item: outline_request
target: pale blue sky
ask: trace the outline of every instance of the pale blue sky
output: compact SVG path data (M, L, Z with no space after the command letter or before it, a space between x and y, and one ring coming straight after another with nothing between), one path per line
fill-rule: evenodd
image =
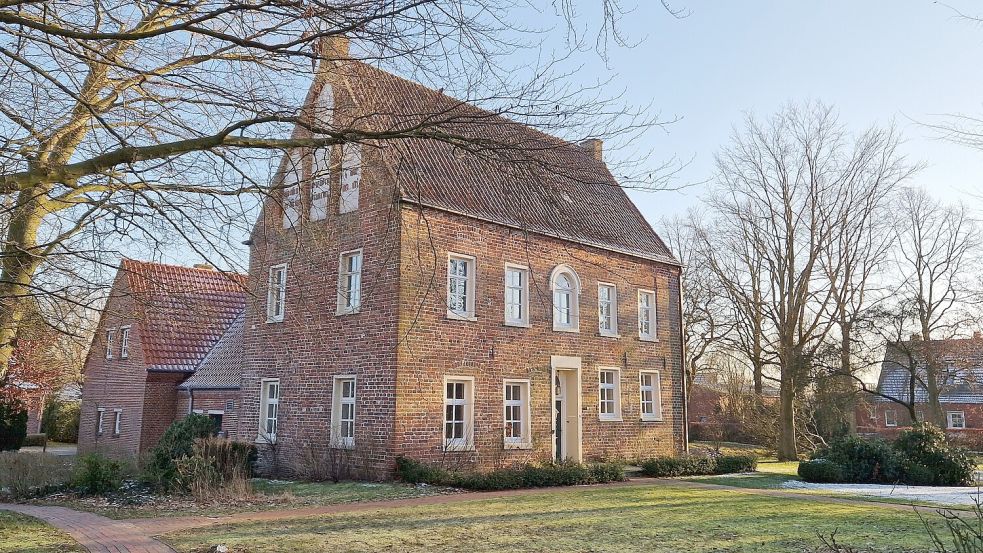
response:
M907 140L904 151L912 159L928 165L912 182L931 189L944 198L974 204L983 201L971 195L983 192L983 153L937 139L933 132L918 124L945 113L983 113L983 27L958 18L950 7L928 0L839 0L816 2L777 0L743 0L739 2L674 0L674 4L689 9L689 17L673 21L655 1L639 1L636 11L622 22L627 35L645 41L633 49L611 49L609 64L617 77L613 81L627 90L630 103L652 103L665 115L683 118L665 133L651 132L640 147L695 160L680 176L683 181L698 182L712 177L714 151L727 142L733 125L739 123L747 110L766 117L787 102L814 99L837 106L842 121L854 129L895 120ZM696 203L705 186L678 192L630 193L653 224L662 216L676 213ZM948 5L975 15L983 15L983 1L954 0ZM604 64L594 59L598 71Z

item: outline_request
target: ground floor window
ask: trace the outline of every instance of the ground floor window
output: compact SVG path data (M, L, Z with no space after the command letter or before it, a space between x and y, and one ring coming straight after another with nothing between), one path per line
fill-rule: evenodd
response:
M264 380L261 387L260 426L260 438L271 441L276 441L279 398L279 379L272 379L270 380Z
M896 427L898 423L897 422L897 410L885 410L884 414L885 422L885 426L890 427Z
M948 411L947 414L947 427L950 429L962 429L966 428L965 416L963 411Z
M610 369L602 369L598 371L599 377L599 417L603 420L618 420L621 418L620 399L620 385L619 370L612 368Z
M531 446L531 439L529 426L530 420L530 401L529 390L530 386L528 380L505 380L504 385L504 442L505 448L510 449L526 448Z
M331 442L334 447L350 448L355 446L355 412L356 390L356 380L354 376L337 376L334 381L332 413L332 435Z
M452 450L464 450L473 448L473 379L466 377L448 377L445 381L444 404L444 435L445 449Z
M640 371L640 382L641 419L647 421L662 421L661 389L661 384L660 373L657 371Z

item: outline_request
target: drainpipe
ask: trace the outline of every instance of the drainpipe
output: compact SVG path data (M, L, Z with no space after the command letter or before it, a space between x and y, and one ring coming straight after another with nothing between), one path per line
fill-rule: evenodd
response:
M189 415L193 412L194 398L193 388L189 388L189 405L187 415Z
M679 356L681 372L682 392L683 444L685 453L689 454L688 417L688 400L686 392L687 388L687 379L685 363L685 354L683 340L683 324L682 320L683 302L683 292L681 274L683 269L681 265L678 269L677 279L679 292L677 309L678 317L679 345Z

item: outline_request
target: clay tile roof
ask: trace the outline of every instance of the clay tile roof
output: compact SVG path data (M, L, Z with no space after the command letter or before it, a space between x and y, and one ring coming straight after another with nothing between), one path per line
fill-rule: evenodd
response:
M238 315L244 310L246 298L246 275L224 273L216 270L157 264L124 259L120 268L127 281L130 293L135 300L139 316L140 334L147 370L190 372L201 362Z
M469 138L478 151L469 153L446 142L423 138L391 141L381 150L396 180L402 201L436 208L548 236L678 265L666 246L625 193L601 159L596 159L589 149L549 135L360 62L338 64L335 70L348 85L362 114L350 124L376 130L432 125L439 120L438 129Z
M925 377L926 358L930 349L939 361L948 380L943 384L940 399L943 403L983 403L983 338L959 338L955 339L923 341L905 341L888 344L878 381L878 392L907 402L912 366L916 373L915 399L918 404L928 401L927 391L924 385ZM891 401L879 396L876 401Z
M197 367L194 374L178 387L182 389L236 389L240 387L243 365L244 311L240 313L222 336Z

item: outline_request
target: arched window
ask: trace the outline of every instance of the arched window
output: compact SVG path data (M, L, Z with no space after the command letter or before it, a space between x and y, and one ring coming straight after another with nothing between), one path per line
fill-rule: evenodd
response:
M554 269L551 279L551 286L553 294L553 329L561 331L579 331L579 295L581 287L579 278L574 270L566 265L560 265Z

